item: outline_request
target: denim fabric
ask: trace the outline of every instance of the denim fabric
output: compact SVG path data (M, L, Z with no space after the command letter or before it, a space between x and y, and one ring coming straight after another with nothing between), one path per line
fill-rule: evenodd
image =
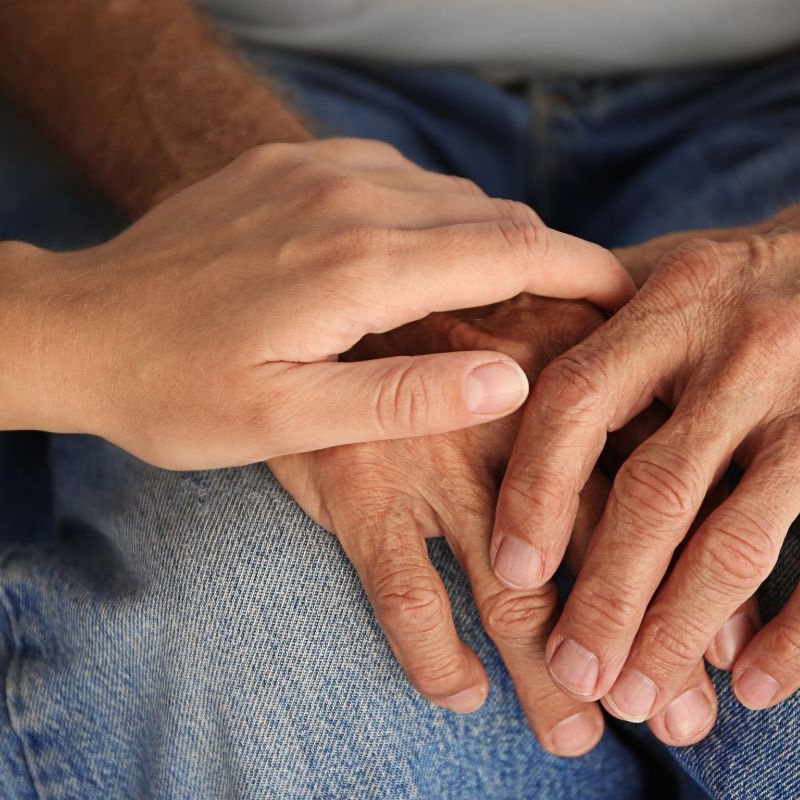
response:
M539 750L517 705L510 682L479 625L462 575L440 542L430 548L452 592L456 625L487 662L494 690L485 708L472 716L458 716L431 706L414 692L395 663L352 570L334 538L304 518L263 466L195 474L167 473L145 466L99 440L63 437L53 445L54 482L57 487L58 538L51 550L14 549L3 558L4 601L18 642L6 683L7 703L38 794L20 792L19 797L120 798L573 798L577 788L588 798L638 798L648 791L649 767L612 734L586 759L565 762Z
M578 760L559 760L540 751L521 714L506 672L481 628L462 575L441 540L430 543L430 552L450 589L457 627L487 665L493 693L479 713L459 717L418 698L395 663L350 566L335 540L305 517L263 466L203 473L170 473L146 465L91 437L52 437L47 488L42 435L0 436L0 473L10 488L0 494L0 668L5 703L0 703L0 796L11 798L618 798L697 796L698 792L665 752L631 726L614 725L594 752ZM465 73L383 70L251 53L284 81L288 91L319 124L321 132L372 136L389 140L425 166L471 176L493 194L522 198L540 209L550 224L615 245L674 228L731 224L767 215L791 199L798 184L798 59L793 57L747 69L616 82L550 82L501 91ZM786 798L798 795L798 696L770 712L748 713L732 700L725 676L714 675L721 697L720 723L707 741L674 755L717 798ZM32 149L25 127L4 111L0 128L0 209L11 209L17 196L27 196L25 214L0 214L1 233L67 248L96 240L114 229L115 219L83 199L70 178L41 178L42 206L15 153ZM795 533L762 597L765 612L773 611L797 579L800 556ZM38 175L67 175L37 148L26 160ZM47 207L66 209L52 230L47 224Z

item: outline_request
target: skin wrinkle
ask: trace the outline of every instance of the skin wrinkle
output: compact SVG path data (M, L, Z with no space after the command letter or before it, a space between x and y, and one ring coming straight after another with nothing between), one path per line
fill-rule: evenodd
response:
M490 637L496 642L502 641L503 645L521 648L530 647L539 648L544 642L552 621L555 605L551 585L543 590L521 596L518 592L503 587L481 598L478 604L479 612L485 628Z

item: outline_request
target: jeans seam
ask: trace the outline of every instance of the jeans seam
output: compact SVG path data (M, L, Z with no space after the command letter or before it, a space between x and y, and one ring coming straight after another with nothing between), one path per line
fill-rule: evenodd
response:
M10 729L19 742L25 768L33 795L39 800L43 800L44 796L37 785L34 771L32 767L32 760L24 738L14 723L11 707L8 701L8 682L5 676L2 684L3 696L2 700L8 716ZM0 560L0 607L8 623L9 638L10 642L9 667L7 674L10 673L10 668L16 657L18 637L15 630L14 621L7 598L4 577L8 561L15 555L16 550L7 551Z

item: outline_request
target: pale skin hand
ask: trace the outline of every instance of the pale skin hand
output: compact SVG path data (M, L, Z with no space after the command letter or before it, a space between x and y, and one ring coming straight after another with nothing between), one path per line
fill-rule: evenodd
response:
M526 376L508 357L494 352L449 353L342 365L334 360L368 332L382 332L435 311L501 300L525 290L585 297L610 304L622 301L630 290L630 277L604 249L547 229L527 206L488 198L467 182L426 172L385 144L360 140L328 140L314 143L271 145L255 149L219 173L167 200L114 240L92 250L69 254L48 254L22 245L6 246L2 266L4 364L0 365L1 426L97 433L153 464L182 469L232 466L337 444L437 432L485 422L515 410L527 396Z
M518 587L536 588L555 570L570 535L579 493L609 434L658 397L675 409L670 418L631 455L617 475L606 509L596 528L582 573L546 647L550 673L571 696L589 701L605 697L608 707L621 717L639 719L672 713L675 730L689 738L706 728L715 708L707 689L683 691L703 652L719 643L714 636L769 574L791 521L800 513L800 423L800 382L794 369L800 355L800 235L794 232L799 215L796 207L756 228L716 234L722 241L688 240L666 254L635 299L604 326L545 369L536 384L500 496L491 556L496 571ZM797 689L800 672L800 594L796 591L781 613L756 635L738 618L727 632L733 647L733 687L740 700L753 709L777 704ZM669 577L659 589L674 550L682 544L705 496L733 458L747 469L740 484L689 537Z
M518 372L475 384L466 378L488 353L350 368L328 362L364 334L458 304L492 301L526 289L566 296L586 296L615 307L633 291L630 279L607 252L546 230L528 208L486 198L468 183L423 172L385 146L367 142L308 143L309 132L266 82L218 41L187 0L75 0L66 15L57 0L29 0L0 6L0 85L120 205L135 214L219 169L254 145L266 142L304 142L255 150L224 172L151 214L118 239L90 253L56 257L16 246L0 253L7 348L0 373L1 426L98 432L146 459L165 466L223 466L338 442L447 429L496 417L483 400L505 396L506 412L525 397ZM523 263L535 253L539 263L536 279ZM328 402L311 402L320 390Z

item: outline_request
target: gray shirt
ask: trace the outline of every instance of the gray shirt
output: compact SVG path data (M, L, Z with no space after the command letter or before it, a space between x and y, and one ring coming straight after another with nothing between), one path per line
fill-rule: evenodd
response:
M455 64L531 71L595 73L719 63L765 55L800 44L800 0L199 0L224 26L242 38L293 49L338 55L412 63Z

